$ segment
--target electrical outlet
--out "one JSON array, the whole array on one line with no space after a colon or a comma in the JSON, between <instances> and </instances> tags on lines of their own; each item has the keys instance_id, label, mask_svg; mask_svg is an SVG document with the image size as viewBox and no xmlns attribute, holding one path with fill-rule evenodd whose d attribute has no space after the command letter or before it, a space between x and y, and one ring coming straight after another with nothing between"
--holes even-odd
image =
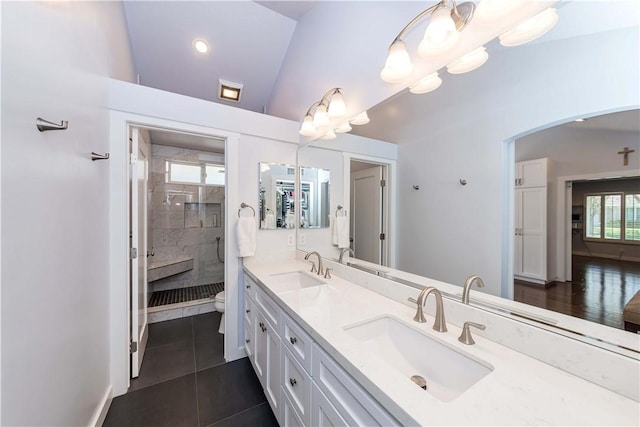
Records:
<instances>
[{"instance_id":1,"label":"electrical outlet","mask_svg":"<svg viewBox=\"0 0 640 427\"><path fill-rule=\"evenodd\" d=\"M288 238L287 242L288 246L294 246L295 244L295 234L291 233L286 237Z\"/></svg>"},{"instance_id":2,"label":"electrical outlet","mask_svg":"<svg viewBox=\"0 0 640 427\"><path fill-rule=\"evenodd\" d=\"M306 243L306 237L305 233L300 233L299 236L299 244L300 246L304 246Z\"/></svg>"}]
</instances>

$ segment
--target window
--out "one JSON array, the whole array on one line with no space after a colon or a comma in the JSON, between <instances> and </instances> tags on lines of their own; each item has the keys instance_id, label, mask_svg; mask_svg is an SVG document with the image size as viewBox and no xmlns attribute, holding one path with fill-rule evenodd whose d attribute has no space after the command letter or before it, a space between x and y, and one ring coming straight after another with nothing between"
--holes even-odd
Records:
<instances>
[{"instance_id":1,"label":"window","mask_svg":"<svg viewBox=\"0 0 640 427\"><path fill-rule=\"evenodd\" d=\"M210 185L225 186L225 169L223 165L206 163L192 163L166 160L166 182L171 183L202 185Z\"/></svg>"},{"instance_id":2,"label":"window","mask_svg":"<svg viewBox=\"0 0 640 427\"><path fill-rule=\"evenodd\" d=\"M586 195L585 200L586 213L585 220L585 238L591 240L617 241L640 242L640 193L627 194L621 193L602 193L600 194L592 194Z\"/></svg>"}]
</instances>

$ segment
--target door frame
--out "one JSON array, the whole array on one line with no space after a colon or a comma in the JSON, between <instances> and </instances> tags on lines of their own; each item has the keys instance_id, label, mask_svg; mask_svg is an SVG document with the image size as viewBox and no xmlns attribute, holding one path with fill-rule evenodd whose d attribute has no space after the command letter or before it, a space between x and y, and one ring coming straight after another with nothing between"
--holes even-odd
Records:
<instances>
[{"instance_id":1,"label":"door frame","mask_svg":"<svg viewBox=\"0 0 640 427\"><path fill-rule=\"evenodd\" d=\"M239 188L239 134L209 127L113 110L109 110L110 167L109 213L110 239L109 259L110 265L109 291L110 317L110 378L113 389L113 396L118 396L126 393L130 384L130 357L129 353L130 331L129 311L130 307L129 219L129 154L128 131L130 127L162 130L172 132L187 133L225 140L225 169L226 173L225 198L225 242L227 253L235 253L237 242L228 236L233 236L231 220L235 214L232 207L238 206L240 201L235 189ZM224 356L227 361L236 360L246 355L239 336L239 310L237 285L240 266L238 257L228 257L225 261L225 282L226 298L225 305L226 331L224 339Z\"/></svg>"},{"instance_id":2,"label":"door frame","mask_svg":"<svg viewBox=\"0 0 640 427\"><path fill-rule=\"evenodd\" d=\"M343 152L344 168L343 166L344 174L343 178L344 186L343 190L345 203L349 203L347 209L351 210L351 190L350 186L351 180L351 160L377 165L384 166L383 176L386 181L386 186L387 190L386 195L383 199L383 226L386 231L384 248L383 253L383 264L391 268L396 268L397 251L396 238L397 234L396 229L397 173L396 160L393 160L353 153Z\"/></svg>"}]
</instances>

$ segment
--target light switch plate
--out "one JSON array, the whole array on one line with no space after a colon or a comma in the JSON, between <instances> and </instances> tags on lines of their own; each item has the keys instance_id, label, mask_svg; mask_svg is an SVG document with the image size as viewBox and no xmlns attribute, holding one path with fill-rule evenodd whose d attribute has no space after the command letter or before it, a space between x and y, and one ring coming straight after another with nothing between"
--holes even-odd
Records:
<instances>
[{"instance_id":1,"label":"light switch plate","mask_svg":"<svg viewBox=\"0 0 640 427\"><path fill-rule=\"evenodd\" d=\"M303 246L304 245L306 244L306 237L305 233L299 233L299 245Z\"/></svg>"},{"instance_id":2,"label":"light switch plate","mask_svg":"<svg viewBox=\"0 0 640 427\"><path fill-rule=\"evenodd\" d=\"M288 246L294 246L295 244L295 234L291 233L287 235L287 242Z\"/></svg>"}]
</instances>

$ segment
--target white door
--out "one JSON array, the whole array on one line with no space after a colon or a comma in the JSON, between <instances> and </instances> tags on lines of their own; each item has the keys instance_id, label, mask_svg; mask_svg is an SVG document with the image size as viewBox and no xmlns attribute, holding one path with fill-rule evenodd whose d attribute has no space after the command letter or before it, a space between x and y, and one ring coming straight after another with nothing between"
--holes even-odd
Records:
<instances>
[{"instance_id":1,"label":"white door","mask_svg":"<svg viewBox=\"0 0 640 427\"><path fill-rule=\"evenodd\" d=\"M547 209L546 205L547 191L546 187L537 187L516 190L516 246L516 250L514 271L516 275L531 279L546 280L547 249L546 238Z\"/></svg>"},{"instance_id":2,"label":"white door","mask_svg":"<svg viewBox=\"0 0 640 427\"><path fill-rule=\"evenodd\" d=\"M383 166L375 166L374 167L351 173L351 231L352 247L356 258L379 264L383 263L382 243L383 223L382 194Z\"/></svg>"},{"instance_id":3,"label":"white door","mask_svg":"<svg viewBox=\"0 0 640 427\"><path fill-rule=\"evenodd\" d=\"M130 239L131 245L130 249L131 293L130 319L131 327L130 333L131 351L131 378L138 378L148 337L147 308L147 220L148 153L148 146L136 128L131 128L130 141L131 164L130 171Z\"/></svg>"}]
</instances>

